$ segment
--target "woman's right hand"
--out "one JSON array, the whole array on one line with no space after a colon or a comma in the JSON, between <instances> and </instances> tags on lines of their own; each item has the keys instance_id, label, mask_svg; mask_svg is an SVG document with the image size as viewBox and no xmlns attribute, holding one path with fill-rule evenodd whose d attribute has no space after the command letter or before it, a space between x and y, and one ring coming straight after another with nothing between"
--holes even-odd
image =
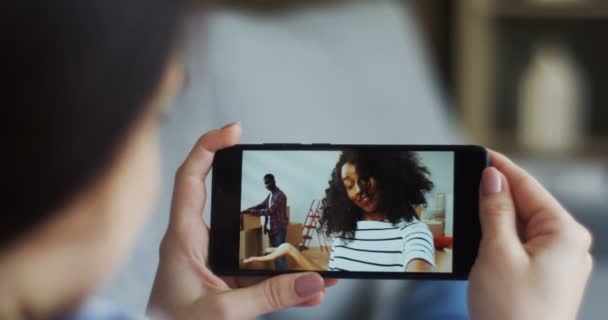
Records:
<instances>
[{"instance_id":1,"label":"woman's right hand","mask_svg":"<svg viewBox=\"0 0 608 320\"><path fill-rule=\"evenodd\" d=\"M478 257L469 278L469 307L472 319L575 319L592 269L592 258L590 254L591 234L581 225L531 176L502 155L491 151L493 168L486 169L483 174L480 193L480 216L483 233Z\"/></svg>"},{"instance_id":2,"label":"woman's right hand","mask_svg":"<svg viewBox=\"0 0 608 320\"><path fill-rule=\"evenodd\" d=\"M208 265L209 228L202 216L206 200L206 178L211 168L215 151L237 144L241 134L241 127L236 123L222 129L210 131L200 138L176 174L169 226L161 244L159 264L152 291L148 308L148 314L171 319L251 319L263 314L294 306L312 306L321 303L325 294L325 288L335 284L337 280L325 280L315 273L285 274L266 279L246 278L220 278L211 271Z\"/></svg>"},{"instance_id":3,"label":"woman's right hand","mask_svg":"<svg viewBox=\"0 0 608 320\"><path fill-rule=\"evenodd\" d=\"M243 261L245 264L253 262L266 262L273 261L280 257L287 256L293 260L294 266L289 269L294 270L306 271L315 270L315 271L326 270L326 268L322 268L317 264L302 254L298 248L289 243L284 243L275 248L268 248L266 253L269 253L263 256L253 257L248 258ZM332 285L334 280L330 280Z\"/></svg>"},{"instance_id":4,"label":"woman's right hand","mask_svg":"<svg viewBox=\"0 0 608 320\"><path fill-rule=\"evenodd\" d=\"M297 249L292 245L288 243L284 243L275 248L270 247L265 250L265 255L261 256L255 256L247 258L242 262L245 264L256 262L268 262L273 261L279 258L289 254L292 250Z\"/></svg>"}]
</instances>

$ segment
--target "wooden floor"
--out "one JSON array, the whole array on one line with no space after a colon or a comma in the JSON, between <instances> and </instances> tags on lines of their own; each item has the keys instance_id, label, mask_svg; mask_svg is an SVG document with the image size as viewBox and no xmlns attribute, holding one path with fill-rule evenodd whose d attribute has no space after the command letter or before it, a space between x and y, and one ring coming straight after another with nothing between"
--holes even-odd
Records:
<instances>
[{"instance_id":1,"label":"wooden floor","mask_svg":"<svg viewBox=\"0 0 608 320\"><path fill-rule=\"evenodd\" d=\"M319 247L312 247L310 248L302 251L302 254L307 258L315 263L321 267L321 270L326 270L328 269L329 259L329 253L328 251L324 251Z\"/></svg>"},{"instance_id":2,"label":"wooden floor","mask_svg":"<svg viewBox=\"0 0 608 320\"><path fill-rule=\"evenodd\" d=\"M452 254L451 250L449 251L440 250L436 250L435 252L436 268L435 272L452 272L452 267L453 263Z\"/></svg>"}]
</instances>

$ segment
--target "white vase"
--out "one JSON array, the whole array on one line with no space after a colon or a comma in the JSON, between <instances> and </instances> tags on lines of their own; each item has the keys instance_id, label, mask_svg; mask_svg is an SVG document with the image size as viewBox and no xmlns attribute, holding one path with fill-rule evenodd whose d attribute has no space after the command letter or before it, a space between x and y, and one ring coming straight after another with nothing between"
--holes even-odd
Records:
<instances>
[{"instance_id":1,"label":"white vase","mask_svg":"<svg viewBox=\"0 0 608 320\"><path fill-rule=\"evenodd\" d=\"M518 139L521 146L529 151L552 152L570 152L579 148L584 136L584 132L586 89L583 73L571 51L561 42L545 41L538 44L533 52L531 61L520 82L519 94Z\"/></svg>"}]
</instances>

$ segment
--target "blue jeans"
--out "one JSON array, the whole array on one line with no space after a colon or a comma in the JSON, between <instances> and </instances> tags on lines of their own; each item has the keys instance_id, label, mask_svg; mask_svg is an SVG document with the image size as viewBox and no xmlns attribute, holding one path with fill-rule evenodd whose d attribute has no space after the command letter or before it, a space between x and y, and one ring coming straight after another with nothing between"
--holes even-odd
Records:
<instances>
[{"instance_id":1,"label":"blue jeans","mask_svg":"<svg viewBox=\"0 0 608 320\"><path fill-rule=\"evenodd\" d=\"M273 235L269 234L270 245L275 248L284 243L285 243L287 230L280 230L275 234ZM286 257L282 257L275 260L275 269L278 271L283 271L287 270L287 261Z\"/></svg>"}]
</instances>

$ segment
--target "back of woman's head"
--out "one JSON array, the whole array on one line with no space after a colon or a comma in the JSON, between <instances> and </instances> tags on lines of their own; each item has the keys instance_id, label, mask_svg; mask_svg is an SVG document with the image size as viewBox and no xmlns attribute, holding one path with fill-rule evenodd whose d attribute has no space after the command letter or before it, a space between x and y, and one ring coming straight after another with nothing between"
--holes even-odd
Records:
<instances>
[{"instance_id":1,"label":"back of woman's head","mask_svg":"<svg viewBox=\"0 0 608 320\"><path fill-rule=\"evenodd\" d=\"M155 93L174 45L183 4L178 0L8 0L0 5L1 19L0 38L2 42L0 53L0 67L5 84L2 91L4 114L1 132L5 142L2 163L2 215L0 226L0 247L6 246L36 226L49 219L50 215L102 172L120 143Z\"/></svg>"}]
</instances>

